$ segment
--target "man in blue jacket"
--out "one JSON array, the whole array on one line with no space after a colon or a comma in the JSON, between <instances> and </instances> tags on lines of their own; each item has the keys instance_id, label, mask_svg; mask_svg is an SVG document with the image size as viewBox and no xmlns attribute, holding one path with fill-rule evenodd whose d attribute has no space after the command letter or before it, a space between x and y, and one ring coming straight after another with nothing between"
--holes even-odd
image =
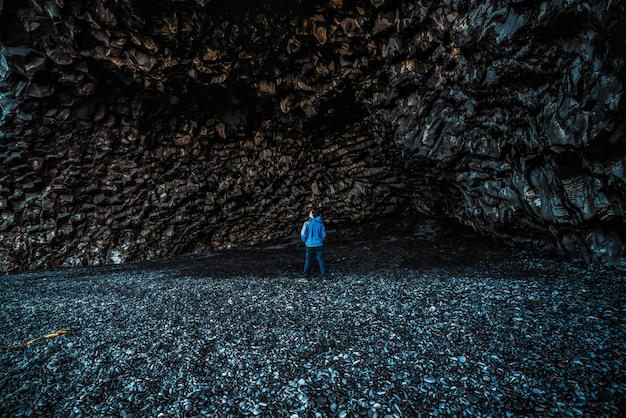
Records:
<instances>
[{"instance_id":1,"label":"man in blue jacket","mask_svg":"<svg viewBox=\"0 0 626 418\"><path fill-rule=\"evenodd\" d=\"M317 210L314 209L310 211L308 220L304 222L301 231L301 237L302 241L306 246L306 256L303 274L307 279L309 271L312 257L315 255L317 259L322 278L325 278L326 271L323 256L323 242L326 237L326 233L323 221L321 215Z\"/></svg>"}]
</instances>

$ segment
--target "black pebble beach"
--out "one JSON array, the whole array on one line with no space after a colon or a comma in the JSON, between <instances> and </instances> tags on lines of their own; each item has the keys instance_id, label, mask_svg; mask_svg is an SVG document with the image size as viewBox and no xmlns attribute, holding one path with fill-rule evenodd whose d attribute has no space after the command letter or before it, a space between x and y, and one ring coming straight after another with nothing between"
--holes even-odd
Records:
<instances>
[{"instance_id":1,"label":"black pebble beach","mask_svg":"<svg viewBox=\"0 0 626 418\"><path fill-rule=\"evenodd\" d=\"M329 231L325 254L329 277L300 279L304 251L296 236L262 245L167 260L102 267L63 269L7 275L0 279L0 416L5 417L333 417L536 417L614 417L626 415L626 267L592 266L546 253L502 247L439 221L404 219Z\"/></svg>"}]
</instances>

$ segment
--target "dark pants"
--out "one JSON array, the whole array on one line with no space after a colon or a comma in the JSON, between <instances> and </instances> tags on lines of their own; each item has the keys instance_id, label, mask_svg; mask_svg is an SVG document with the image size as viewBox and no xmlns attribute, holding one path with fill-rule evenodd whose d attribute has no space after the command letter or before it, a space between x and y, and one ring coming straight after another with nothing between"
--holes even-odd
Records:
<instances>
[{"instance_id":1,"label":"dark pants","mask_svg":"<svg viewBox=\"0 0 626 418\"><path fill-rule=\"evenodd\" d=\"M305 277L308 276L312 259L315 255L316 256L320 270L321 275L325 278L325 266L323 258L323 247L322 246L318 247L306 247L306 255L304 269L303 273Z\"/></svg>"}]
</instances>

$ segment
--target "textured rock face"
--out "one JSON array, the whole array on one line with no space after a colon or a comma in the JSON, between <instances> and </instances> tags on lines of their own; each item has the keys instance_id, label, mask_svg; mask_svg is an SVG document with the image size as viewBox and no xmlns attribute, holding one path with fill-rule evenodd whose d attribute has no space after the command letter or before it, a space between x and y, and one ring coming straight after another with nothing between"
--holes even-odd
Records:
<instances>
[{"instance_id":1,"label":"textured rock face","mask_svg":"<svg viewBox=\"0 0 626 418\"><path fill-rule=\"evenodd\" d=\"M116 263L247 244L298 231L307 207L317 205L332 225L403 214L450 216L506 243L531 244L602 262L618 262L623 259L626 179L624 99L625 3L612 1L346 1L341 0L285 2L210 1L0 0L0 105L2 110L0 148L0 267L5 271L50 266Z\"/></svg>"}]
</instances>

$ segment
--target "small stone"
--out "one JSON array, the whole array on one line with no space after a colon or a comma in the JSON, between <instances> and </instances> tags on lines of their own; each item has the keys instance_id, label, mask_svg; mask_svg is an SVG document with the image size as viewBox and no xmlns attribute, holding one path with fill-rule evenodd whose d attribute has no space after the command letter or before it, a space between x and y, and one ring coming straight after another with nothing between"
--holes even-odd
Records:
<instances>
[{"instance_id":1,"label":"small stone","mask_svg":"<svg viewBox=\"0 0 626 418\"><path fill-rule=\"evenodd\" d=\"M477 396L471 393L468 393L467 395L467 399L470 403L474 404L478 403L479 399Z\"/></svg>"},{"instance_id":2,"label":"small stone","mask_svg":"<svg viewBox=\"0 0 626 418\"><path fill-rule=\"evenodd\" d=\"M184 408L186 412L192 411L193 407L193 404L191 400L185 399L183 402Z\"/></svg>"}]
</instances>

